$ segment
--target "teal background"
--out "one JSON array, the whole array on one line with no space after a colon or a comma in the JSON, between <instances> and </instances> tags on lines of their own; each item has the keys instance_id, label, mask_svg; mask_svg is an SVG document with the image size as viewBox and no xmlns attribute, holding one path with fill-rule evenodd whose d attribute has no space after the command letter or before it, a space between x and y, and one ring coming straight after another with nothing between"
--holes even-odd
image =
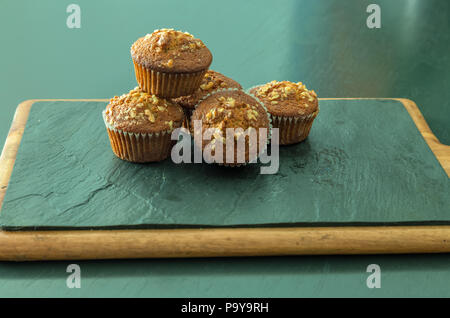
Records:
<instances>
[{"instance_id":1,"label":"teal background","mask_svg":"<svg viewBox=\"0 0 450 318\"><path fill-rule=\"evenodd\" d=\"M212 68L236 79L245 87L275 79L302 80L322 97L407 97L416 102L433 131L443 143L450 144L449 106L450 62L450 22L449 2L444 0L375 1L382 7L382 29L370 31L365 25L367 5L374 1L226 1L74 1L82 8L82 28L78 30L67 29L65 8L73 1L1 1L0 6L0 95L2 99L0 115L0 140L5 140L16 105L21 101L32 98L105 98L122 93L135 85L129 55L129 47L136 38L156 28L167 26L189 31L203 40L214 54ZM239 259L159 260L80 262L83 280L81 290L72 290L65 287L67 262L41 263L0 263L0 296L314 296L449 296L449 255L418 255L412 256L298 257ZM372 263L380 264L382 271L382 289L370 290L365 286L366 266Z\"/></svg>"},{"instance_id":2,"label":"teal background","mask_svg":"<svg viewBox=\"0 0 450 318\"><path fill-rule=\"evenodd\" d=\"M101 114L107 102L39 102L32 106L0 215L0 227L11 230L69 228L154 228L246 226L293 226L417 224L450 224L450 180L431 151L402 103L394 100L362 100L320 100L320 113L315 120L307 140L298 144L279 148L279 168L277 174L260 174L261 164L253 164L233 169L212 164L174 164L170 159L151 164L134 164L118 159L112 152Z\"/></svg>"}]
</instances>

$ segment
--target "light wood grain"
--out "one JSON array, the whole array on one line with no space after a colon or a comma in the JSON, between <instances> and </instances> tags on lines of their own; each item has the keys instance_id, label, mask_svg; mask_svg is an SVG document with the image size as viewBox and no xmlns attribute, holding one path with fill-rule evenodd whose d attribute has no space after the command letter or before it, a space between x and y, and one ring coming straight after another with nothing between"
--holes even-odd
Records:
<instances>
[{"instance_id":1,"label":"light wood grain","mask_svg":"<svg viewBox=\"0 0 450 318\"><path fill-rule=\"evenodd\" d=\"M156 258L254 256L344 254L413 253L431 253L450 252L450 227L432 226L412 226L410 227L347 227L325 228L249 228L192 230L188 229L166 230L132 230L66 231L12 232L0 232L0 260L14 260L18 261L39 260L111 259L122 258Z\"/></svg>"},{"instance_id":2,"label":"light wood grain","mask_svg":"<svg viewBox=\"0 0 450 318\"><path fill-rule=\"evenodd\" d=\"M450 179L450 146L443 145L433 133L424 118L417 106L413 101L405 99L399 99L404 105L407 110L430 148L447 174Z\"/></svg>"},{"instance_id":3,"label":"light wood grain","mask_svg":"<svg viewBox=\"0 0 450 318\"><path fill-rule=\"evenodd\" d=\"M427 123L422 114L417 106L414 101L408 99L402 98L322 98L319 100L351 100L358 99L369 100L373 99L382 100L396 100L401 102L409 113L415 124L430 148L449 178L450 178L450 146L442 144L438 139L433 133Z\"/></svg>"},{"instance_id":4,"label":"light wood grain","mask_svg":"<svg viewBox=\"0 0 450 318\"><path fill-rule=\"evenodd\" d=\"M371 227L245 228L153 230L32 231L12 232L0 231L0 260L24 261L29 260L56 260L173 257L204 257L291 255L405 253L435 253L450 252L450 226L394 226L386 227ZM18 106L10 131L0 158L0 209L4 197L31 106L38 101L56 101L49 99L25 101ZM440 143L431 131L415 103L406 99L396 99L403 103L432 151L450 178L450 147ZM77 100L68 99L60 101L108 101L103 99Z\"/></svg>"},{"instance_id":5,"label":"light wood grain","mask_svg":"<svg viewBox=\"0 0 450 318\"><path fill-rule=\"evenodd\" d=\"M30 110L33 104L37 102L44 101L101 101L106 102L106 99L89 99L85 100L71 99L40 99L38 100L27 100L18 105L14 116L13 121L6 140L0 157L0 209L1 209L8 184L14 165L17 153L26 125Z\"/></svg>"}]
</instances>

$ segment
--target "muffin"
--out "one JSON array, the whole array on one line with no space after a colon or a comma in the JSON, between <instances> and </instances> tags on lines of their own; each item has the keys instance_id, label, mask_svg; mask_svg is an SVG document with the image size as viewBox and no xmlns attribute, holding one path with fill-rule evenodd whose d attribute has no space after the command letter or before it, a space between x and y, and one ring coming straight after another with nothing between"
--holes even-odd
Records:
<instances>
[{"instance_id":1,"label":"muffin","mask_svg":"<svg viewBox=\"0 0 450 318\"><path fill-rule=\"evenodd\" d=\"M171 139L171 132L176 128L180 127L184 119L184 112L180 106L167 100L144 92L137 87L126 94L112 98L106 108L103 112L103 116L113 151L116 156L124 160L135 162L144 162L161 161L169 156L174 143Z\"/></svg>"},{"instance_id":2,"label":"muffin","mask_svg":"<svg viewBox=\"0 0 450 318\"><path fill-rule=\"evenodd\" d=\"M191 118L191 127L193 127L194 137L194 143L196 147L201 148L205 161L209 163L213 162L229 166L237 166L254 161L266 148L268 139L270 135L270 120L269 115L263 104L253 97L238 89L226 89L215 91L203 98L196 106ZM208 128L211 128L210 138L205 136ZM250 139L250 134L254 135ZM235 129L230 131L228 128Z\"/></svg>"},{"instance_id":3,"label":"muffin","mask_svg":"<svg viewBox=\"0 0 450 318\"><path fill-rule=\"evenodd\" d=\"M193 94L176 98L172 100L182 106L185 112L186 118L184 125L187 129L188 128L191 116L196 104L204 97L213 91L219 89L230 88L234 88L243 89L239 83L228 77L227 77L220 73L212 70L208 70L205 74L203 78L200 86Z\"/></svg>"},{"instance_id":4,"label":"muffin","mask_svg":"<svg viewBox=\"0 0 450 318\"><path fill-rule=\"evenodd\" d=\"M131 47L131 56L134 64L136 79L141 89L146 92L165 98L171 98L189 95L195 92L199 87L205 73L208 69L212 61L212 54L202 41L193 37L191 34L171 29L161 29L138 39Z\"/></svg>"},{"instance_id":5,"label":"muffin","mask_svg":"<svg viewBox=\"0 0 450 318\"><path fill-rule=\"evenodd\" d=\"M305 85L300 82L296 83L285 81L273 81L269 83L251 88L248 92L259 98L267 108L271 116L273 128L279 128L280 145L287 145L297 143L306 139L309 134L312 124L319 111L317 94L312 90L308 90Z\"/></svg>"}]
</instances>

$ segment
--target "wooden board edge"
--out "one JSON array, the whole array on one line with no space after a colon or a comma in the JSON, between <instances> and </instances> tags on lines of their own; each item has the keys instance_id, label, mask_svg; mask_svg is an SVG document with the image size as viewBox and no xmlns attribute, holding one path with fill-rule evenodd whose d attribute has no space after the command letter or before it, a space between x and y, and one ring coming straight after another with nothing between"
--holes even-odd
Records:
<instances>
[{"instance_id":1,"label":"wooden board edge","mask_svg":"<svg viewBox=\"0 0 450 318\"><path fill-rule=\"evenodd\" d=\"M376 227L324 227L302 228L254 228L143 230L114 230L68 231L6 232L0 232L0 260L13 261L110 259L155 258L231 257L248 256L278 256L295 255L378 254L431 253L450 252L450 226L378 226Z\"/></svg>"},{"instance_id":2,"label":"wooden board edge","mask_svg":"<svg viewBox=\"0 0 450 318\"><path fill-rule=\"evenodd\" d=\"M0 157L0 211L2 206L3 201L14 165L16 157L26 124L31 106L36 101L32 100L28 100L19 104L17 108Z\"/></svg>"},{"instance_id":3,"label":"wooden board edge","mask_svg":"<svg viewBox=\"0 0 450 318\"><path fill-rule=\"evenodd\" d=\"M20 144L26 125L29 113L33 104L37 102L48 101L100 101L105 102L109 100L105 99L33 99L24 101L17 106L10 129L0 156L0 211L2 206L4 197L5 196L10 177L13 169L16 157Z\"/></svg>"},{"instance_id":4,"label":"wooden board edge","mask_svg":"<svg viewBox=\"0 0 450 318\"><path fill-rule=\"evenodd\" d=\"M352 254L439 253L450 252L450 226L382 226L368 227L255 228L148 230L36 231L10 232L0 230L0 260L13 261L107 259L130 258L212 257L249 256ZM23 134L30 109L33 103L41 101L108 101L104 99L71 99L61 100L48 99L44 100L29 100L21 103L18 107L0 159L0 208L13 167L19 144ZM393 99L402 102L430 147L449 176L450 147L441 144L431 131L415 103L406 99Z\"/></svg>"},{"instance_id":5,"label":"wooden board edge","mask_svg":"<svg viewBox=\"0 0 450 318\"><path fill-rule=\"evenodd\" d=\"M434 134L428 125L420 110L415 102L409 99L403 98L320 98L319 100L388 100L395 100L401 102L407 111L414 122L419 131L427 143L429 147L442 167L449 178L450 178L450 146L442 144L439 140Z\"/></svg>"},{"instance_id":6,"label":"wooden board edge","mask_svg":"<svg viewBox=\"0 0 450 318\"><path fill-rule=\"evenodd\" d=\"M407 99L396 99L403 103L404 106L410 115L418 129L427 143L433 153L446 173L450 179L450 146L442 144L434 134L428 125L426 121L415 102L411 100Z\"/></svg>"}]
</instances>

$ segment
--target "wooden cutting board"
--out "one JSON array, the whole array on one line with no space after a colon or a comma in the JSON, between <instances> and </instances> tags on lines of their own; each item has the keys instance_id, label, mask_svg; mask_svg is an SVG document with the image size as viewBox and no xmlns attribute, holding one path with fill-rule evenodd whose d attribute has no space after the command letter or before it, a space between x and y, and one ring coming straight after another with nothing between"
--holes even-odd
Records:
<instances>
[{"instance_id":1,"label":"wooden cutting board","mask_svg":"<svg viewBox=\"0 0 450 318\"><path fill-rule=\"evenodd\" d=\"M159 257L182 257L260 255L379 253L444 252L450 251L449 179L450 171L450 147L440 144L428 127L413 101L398 99L321 99L321 112L307 141L300 145L280 148L280 170L277 175L260 177L257 168L227 169L201 165L192 165L179 168L168 160L162 164L136 165L122 162L111 154L98 113L106 104L104 100L54 100L26 101L19 106L1 157L0 169L0 203L3 207L0 213L0 259L18 260ZM16 158L16 166L10 180Z\"/></svg>"}]
</instances>

